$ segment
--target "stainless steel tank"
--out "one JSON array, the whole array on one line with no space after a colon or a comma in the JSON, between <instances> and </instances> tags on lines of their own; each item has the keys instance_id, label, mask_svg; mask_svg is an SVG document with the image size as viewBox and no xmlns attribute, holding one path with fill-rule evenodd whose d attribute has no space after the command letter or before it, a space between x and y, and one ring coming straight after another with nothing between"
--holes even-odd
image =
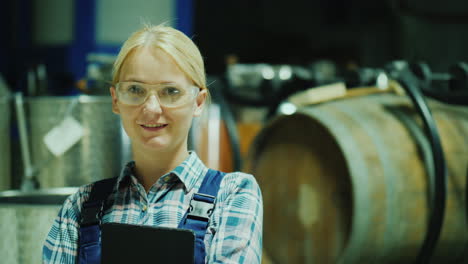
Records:
<instances>
[{"instance_id":1,"label":"stainless steel tank","mask_svg":"<svg viewBox=\"0 0 468 264\"><path fill-rule=\"evenodd\" d=\"M35 97L26 99L26 109L28 113L29 137L32 165L41 189L77 186L93 182L100 179L112 177L118 175L123 162L122 155L124 148L120 117L112 112L110 96L90 96L82 95L67 97ZM83 132L82 138L62 155L57 157L51 152L44 142L44 136L67 117L72 117L81 124Z\"/></svg>"},{"instance_id":2,"label":"stainless steel tank","mask_svg":"<svg viewBox=\"0 0 468 264\"><path fill-rule=\"evenodd\" d=\"M0 159L0 190L6 190L11 188L11 160L10 137L10 98L7 94L6 96L0 96Z\"/></svg>"},{"instance_id":3,"label":"stainless steel tank","mask_svg":"<svg viewBox=\"0 0 468 264\"><path fill-rule=\"evenodd\" d=\"M39 190L29 192L15 191L8 191L0 192L0 249L1 263L18 264L26 264L41 263L42 248L46 237L65 199L71 194L77 191L77 188L55 188L57 189Z\"/></svg>"}]
</instances>

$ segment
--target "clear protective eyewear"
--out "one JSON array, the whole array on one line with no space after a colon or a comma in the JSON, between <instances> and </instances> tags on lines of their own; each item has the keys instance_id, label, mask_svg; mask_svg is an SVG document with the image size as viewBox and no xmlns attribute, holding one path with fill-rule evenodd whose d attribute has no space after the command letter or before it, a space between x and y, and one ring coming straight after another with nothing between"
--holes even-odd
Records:
<instances>
[{"instance_id":1,"label":"clear protective eyewear","mask_svg":"<svg viewBox=\"0 0 468 264\"><path fill-rule=\"evenodd\" d=\"M195 86L184 87L173 83L152 84L148 84L137 82L120 82L116 84L117 97L123 104L132 105L141 105L146 101L150 94L154 93L159 102L160 105L166 107L175 107L183 105L195 98L198 94L199 88Z\"/></svg>"}]
</instances>

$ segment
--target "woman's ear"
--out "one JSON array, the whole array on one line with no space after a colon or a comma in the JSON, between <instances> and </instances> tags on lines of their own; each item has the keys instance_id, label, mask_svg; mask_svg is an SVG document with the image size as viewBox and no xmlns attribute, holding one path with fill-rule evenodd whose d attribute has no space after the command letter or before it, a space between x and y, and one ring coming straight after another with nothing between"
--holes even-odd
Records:
<instances>
[{"instance_id":1,"label":"woman's ear","mask_svg":"<svg viewBox=\"0 0 468 264\"><path fill-rule=\"evenodd\" d=\"M198 94L196 98L196 104L194 112L194 116L197 117L201 115L203 111L203 110L206 100L208 94L207 89L202 89Z\"/></svg>"},{"instance_id":2,"label":"woman's ear","mask_svg":"<svg viewBox=\"0 0 468 264\"><path fill-rule=\"evenodd\" d=\"M117 100L118 100L116 94L115 88L112 86L110 87L110 91L112 98L112 109L113 113L118 114L120 114L120 111L118 107Z\"/></svg>"}]
</instances>

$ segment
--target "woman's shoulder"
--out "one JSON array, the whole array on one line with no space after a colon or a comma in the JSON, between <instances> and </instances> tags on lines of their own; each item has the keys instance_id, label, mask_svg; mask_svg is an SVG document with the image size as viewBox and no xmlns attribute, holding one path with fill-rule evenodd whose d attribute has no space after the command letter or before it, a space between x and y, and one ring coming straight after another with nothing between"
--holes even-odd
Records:
<instances>
[{"instance_id":1,"label":"woman's shoulder","mask_svg":"<svg viewBox=\"0 0 468 264\"><path fill-rule=\"evenodd\" d=\"M75 212L80 212L83 203L88 200L90 194L95 182L80 186L76 191L76 192L67 197L63 204L63 205L62 209L67 211L71 210Z\"/></svg>"},{"instance_id":2,"label":"woman's shoulder","mask_svg":"<svg viewBox=\"0 0 468 264\"><path fill-rule=\"evenodd\" d=\"M89 199L92 191L95 186L99 186L99 192L104 194L111 195L117 183L117 178L109 178L100 180L87 184L78 187L77 191L68 197L65 202L72 205L81 205Z\"/></svg>"},{"instance_id":3,"label":"woman's shoulder","mask_svg":"<svg viewBox=\"0 0 468 264\"><path fill-rule=\"evenodd\" d=\"M225 184L246 185L254 184L252 185L258 185L256 180L254 176L251 174L243 172L237 171L235 172L230 172L225 174L223 178L223 181Z\"/></svg>"},{"instance_id":4,"label":"woman's shoulder","mask_svg":"<svg viewBox=\"0 0 468 264\"><path fill-rule=\"evenodd\" d=\"M260 188L255 178L252 174L247 173L237 171L239 172L231 172L225 174L221 183L221 187L225 193L235 193L244 192L257 193L257 195L261 195L260 192Z\"/></svg>"},{"instance_id":5,"label":"woman's shoulder","mask_svg":"<svg viewBox=\"0 0 468 264\"><path fill-rule=\"evenodd\" d=\"M83 204L89 200L94 187L99 182L106 182L104 181L99 181L83 185L77 188L76 192L67 197L64 202L59 213L59 217L63 219L73 220L75 224L80 221ZM102 196L111 196L114 190L115 181L105 181L110 182L112 186L105 186L104 189L100 189L99 192L105 194ZM99 196L93 198L95 199L104 198Z\"/></svg>"}]
</instances>

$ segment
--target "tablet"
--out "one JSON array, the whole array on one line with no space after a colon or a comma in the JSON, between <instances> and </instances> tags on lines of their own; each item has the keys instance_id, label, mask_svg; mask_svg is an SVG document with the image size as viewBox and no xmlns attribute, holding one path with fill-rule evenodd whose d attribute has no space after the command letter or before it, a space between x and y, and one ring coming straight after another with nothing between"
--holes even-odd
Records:
<instances>
[{"instance_id":1,"label":"tablet","mask_svg":"<svg viewBox=\"0 0 468 264\"><path fill-rule=\"evenodd\" d=\"M195 235L193 231L184 229L169 228L115 223L106 223L102 225L101 236L101 264L140 263L171 263L192 264L194 261L194 255Z\"/></svg>"}]
</instances>

